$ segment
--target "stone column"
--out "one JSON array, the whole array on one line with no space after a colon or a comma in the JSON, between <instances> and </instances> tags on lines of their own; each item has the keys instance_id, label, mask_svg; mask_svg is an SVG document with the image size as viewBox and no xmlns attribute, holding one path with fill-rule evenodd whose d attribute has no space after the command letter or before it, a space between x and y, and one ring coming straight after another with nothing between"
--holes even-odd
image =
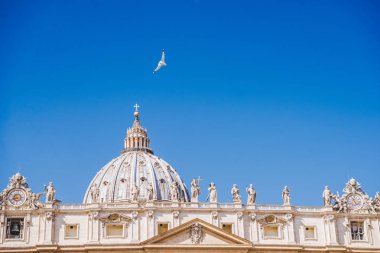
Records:
<instances>
[{"instance_id":1,"label":"stone column","mask_svg":"<svg viewBox=\"0 0 380 253\"><path fill-rule=\"evenodd\" d=\"M3 212L1 213L0 214L0 243L3 243L3 239L5 238L5 228L4 228L6 225L5 220L5 216Z\"/></svg>"},{"instance_id":2,"label":"stone column","mask_svg":"<svg viewBox=\"0 0 380 253\"><path fill-rule=\"evenodd\" d=\"M174 211L172 212L173 218L173 223L172 221L173 227L173 228L178 226L180 225L179 222L179 218L180 212L178 211Z\"/></svg>"},{"instance_id":3,"label":"stone column","mask_svg":"<svg viewBox=\"0 0 380 253\"><path fill-rule=\"evenodd\" d=\"M88 215L88 225L89 223L88 232L88 240L91 242L98 242L100 239L100 232L99 219L99 213L97 212L90 212Z\"/></svg>"},{"instance_id":4,"label":"stone column","mask_svg":"<svg viewBox=\"0 0 380 253\"><path fill-rule=\"evenodd\" d=\"M219 227L219 216L217 211L212 211L211 214L211 224L215 226Z\"/></svg>"},{"instance_id":5,"label":"stone column","mask_svg":"<svg viewBox=\"0 0 380 253\"><path fill-rule=\"evenodd\" d=\"M326 215L323 217L324 221L324 228L326 244L329 245L337 245L336 225L335 218L334 220L334 215Z\"/></svg>"},{"instance_id":6,"label":"stone column","mask_svg":"<svg viewBox=\"0 0 380 253\"><path fill-rule=\"evenodd\" d=\"M294 223L294 219L293 214L287 214L286 213L285 218L287 222L286 226L287 234L287 242L291 244L295 244L295 238Z\"/></svg>"},{"instance_id":7,"label":"stone column","mask_svg":"<svg viewBox=\"0 0 380 253\"><path fill-rule=\"evenodd\" d=\"M44 237L44 244L52 244L54 241L54 225L55 215L53 212L49 211L45 213L44 226L45 230Z\"/></svg>"},{"instance_id":8,"label":"stone column","mask_svg":"<svg viewBox=\"0 0 380 253\"><path fill-rule=\"evenodd\" d=\"M237 231L236 231L237 233L235 234L239 235L239 236L244 238L244 229L243 216L243 212L237 212L236 215L236 225Z\"/></svg>"},{"instance_id":9,"label":"stone column","mask_svg":"<svg viewBox=\"0 0 380 253\"><path fill-rule=\"evenodd\" d=\"M154 211L152 210L148 210L146 215L147 233L147 238L145 239L148 239L154 236L155 228L156 227L155 222Z\"/></svg>"},{"instance_id":10,"label":"stone column","mask_svg":"<svg viewBox=\"0 0 380 253\"><path fill-rule=\"evenodd\" d=\"M139 222L138 213L137 211L133 211L132 214L132 219L131 223L132 229L132 234L131 236L132 240L130 241L134 242L138 242L139 240Z\"/></svg>"},{"instance_id":11,"label":"stone column","mask_svg":"<svg viewBox=\"0 0 380 253\"><path fill-rule=\"evenodd\" d=\"M256 218L256 214L255 213L251 213L249 214L250 220L250 241L254 243L258 243L259 239L258 234L258 226Z\"/></svg>"},{"instance_id":12,"label":"stone column","mask_svg":"<svg viewBox=\"0 0 380 253\"><path fill-rule=\"evenodd\" d=\"M29 243L30 241L30 233L31 219L31 215L29 212L26 216L25 220L24 221L24 232L25 230L24 238L26 243Z\"/></svg>"}]
</instances>

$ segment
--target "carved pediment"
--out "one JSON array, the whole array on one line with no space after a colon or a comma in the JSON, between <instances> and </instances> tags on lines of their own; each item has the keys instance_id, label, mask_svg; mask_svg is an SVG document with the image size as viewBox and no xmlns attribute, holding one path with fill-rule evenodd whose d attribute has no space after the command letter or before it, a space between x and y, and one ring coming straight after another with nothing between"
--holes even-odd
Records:
<instances>
[{"instance_id":1,"label":"carved pediment","mask_svg":"<svg viewBox=\"0 0 380 253\"><path fill-rule=\"evenodd\" d=\"M160 235L154 237L142 243L146 247L157 245L161 246L166 245L201 246L203 245L207 246L214 245L218 245L240 247L244 247L246 246L251 247L251 242L245 239L233 234L228 233L219 228L204 221L199 219L194 219L168 231Z\"/></svg>"},{"instance_id":2,"label":"carved pediment","mask_svg":"<svg viewBox=\"0 0 380 253\"><path fill-rule=\"evenodd\" d=\"M110 213L112 214L105 214L100 216L99 219L101 222L106 223L124 223L128 222L133 219L132 218L126 215L122 214L114 213Z\"/></svg>"},{"instance_id":3,"label":"carved pediment","mask_svg":"<svg viewBox=\"0 0 380 253\"><path fill-rule=\"evenodd\" d=\"M282 224L282 225L286 224L289 219L288 217L288 219L280 217L279 217L275 215L269 214L271 215L266 215L258 219L257 220L258 223L263 226L267 225L276 224Z\"/></svg>"}]
</instances>

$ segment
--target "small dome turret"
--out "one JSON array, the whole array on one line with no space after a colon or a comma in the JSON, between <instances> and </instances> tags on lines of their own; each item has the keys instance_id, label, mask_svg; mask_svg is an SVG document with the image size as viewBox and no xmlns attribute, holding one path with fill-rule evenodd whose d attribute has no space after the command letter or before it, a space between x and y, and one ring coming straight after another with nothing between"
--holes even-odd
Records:
<instances>
[{"instance_id":1,"label":"small dome turret","mask_svg":"<svg viewBox=\"0 0 380 253\"><path fill-rule=\"evenodd\" d=\"M124 142L124 148L121 153L124 153L130 151L144 151L153 154L153 151L150 149L149 144L150 146L150 141L147 134L147 130L141 126L139 118L139 113L138 109L139 107L136 103L135 107L134 105L135 109L134 115L135 117L132 127L127 129L127 133Z\"/></svg>"}]
</instances>

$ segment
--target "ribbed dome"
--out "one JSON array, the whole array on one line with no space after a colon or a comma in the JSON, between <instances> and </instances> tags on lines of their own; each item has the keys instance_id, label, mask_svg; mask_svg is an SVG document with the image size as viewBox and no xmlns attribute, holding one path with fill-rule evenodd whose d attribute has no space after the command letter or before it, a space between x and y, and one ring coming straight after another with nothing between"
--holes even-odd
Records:
<instances>
[{"instance_id":1,"label":"ribbed dome","mask_svg":"<svg viewBox=\"0 0 380 253\"><path fill-rule=\"evenodd\" d=\"M83 202L85 203L130 201L135 200L167 200L189 201L189 195L186 187L175 169L166 162L153 154L152 150L149 147L149 140L145 129L141 127L138 118L139 114L136 110L134 124L127 132L127 136L125 139L125 147L120 156L112 160L107 164L97 173L87 189ZM132 195L138 190L137 197ZM178 196L173 197L173 190Z\"/></svg>"}]
</instances>

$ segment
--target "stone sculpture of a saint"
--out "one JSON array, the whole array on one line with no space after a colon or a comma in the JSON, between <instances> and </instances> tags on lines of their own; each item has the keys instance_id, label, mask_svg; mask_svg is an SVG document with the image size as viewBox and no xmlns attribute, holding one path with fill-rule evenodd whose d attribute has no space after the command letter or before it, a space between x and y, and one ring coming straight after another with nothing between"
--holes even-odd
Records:
<instances>
[{"instance_id":1,"label":"stone sculpture of a saint","mask_svg":"<svg viewBox=\"0 0 380 253\"><path fill-rule=\"evenodd\" d=\"M172 182L171 186L170 187L170 192L171 200L174 201L178 201L179 199L179 192L178 187L176 182Z\"/></svg>"},{"instance_id":2,"label":"stone sculpture of a saint","mask_svg":"<svg viewBox=\"0 0 380 253\"><path fill-rule=\"evenodd\" d=\"M285 186L282 192L283 205L288 206L290 205L290 191L288 187L286 186Z\"/></svg>"},{"instance_id":3,"label":"stone sculpture of a saint","mask_svg":"<svg viewBox=\"0 0 380 253\"><path fill-rule=\"evenodd\" d=\"M108 181L103 181L103 185L100 189L100 202L107 202L107 201L109 186L110 185Z\"/></svg>"},{"instance_id":4,"label":"stone sculpture of a saint","mask_svg":"<svg viewBox=\"0 0 380 253\"><path fill-rule=\"evenodd\" d=\"M209 194L208 198L211 203L216 203L217 201L217 190L214 182L211 182L208 189L209 193Z\"/></svg>"},{"instance_id":5,"label":"stone sculpture of a saint","mask_svg":"<svg viewBox=\"0 0 380 253\"><path fill-rule=\"evenodd\" d=\"M146 187L147 193L147 200L149 201L153 200L153 187L151 183L148 183Z\"/></svg>"},{"instance_id":6,"label":"stone sculpture of a saint","mask_svg":"<svg viewBox=\"0 0 380 253\"><path fill-rule=\"evenodd\" d=\"M248 197L247 204L249 205L253 205L255 204L256 196L256 192L252 184L250 184L250 186L246 189L247 195L248 193Z\"/></svg>"},{"instance_id":7,"label":"stone sculpture of a saint","mask_svg":"<svg viewBox=\"0 0 380 253\"><path fill-rule=\"evenodd\" d=\"M139 193L139 189L137 185L135 183L132 187L131 192L131 200L132 202L136 202L138 199Z\"/></svg>"},{"instance_id":8,"label":"stone sculpture of a saint","mask_svg":"<svg viewBox=\"0 0 380 253\"><path fill-rule=\"evenodd\" d=\"M45 187L46 198L45 199L45 203L53 203L55 199L55 196L56 192L55 187L54 187L52 182L48 182L50 183L46 186Z\"/></svg>"},{"instance_id":9,"label":"stone sculpture of a saint","mask_svg":"<svg viewBox=\"0 0 380 253\"><path fill-rule=\"evenodd\" d=\"M331 205L331 201L333 197L333 195L328 186L325 186L325 188L322 195L325 208L326 207L330 207Z\"/></svg>"},{"instance_id":10,"label":"stone sculpture of a saint","mask_svg":"<svg viewBox=\"0 0 380 253\"><path fill-rule=\"evenodd\" d=\"M200 190L199 181L198 181L195 179L193 179L191 183L191 201L194 202L198 202L198 198L200 194Z\"/></svg>"},{"instance_id":11,"label":"stone sculpture of a saint","mask_svg":"<svg viewBox=\"0 0 380 253\"><path fill-rule=\"evenodd\" d=\"M231 189L232 198L234 203L241 203L241 200L240 191L236 184L233 184L233 187Z\"/></svg>"},{"instance_id":12,"label":"stone sculpture of a saint","mask_svg":"<svg viewBox=\"0 0 380 253\"><path fill-rule=\"evenodd\" d=\"M92 203L96 203L98 202L99 194L99 190L96 183L95 183L91 185L90 190L90 195L91 201Z\"/></svg>"}]
</instances>

